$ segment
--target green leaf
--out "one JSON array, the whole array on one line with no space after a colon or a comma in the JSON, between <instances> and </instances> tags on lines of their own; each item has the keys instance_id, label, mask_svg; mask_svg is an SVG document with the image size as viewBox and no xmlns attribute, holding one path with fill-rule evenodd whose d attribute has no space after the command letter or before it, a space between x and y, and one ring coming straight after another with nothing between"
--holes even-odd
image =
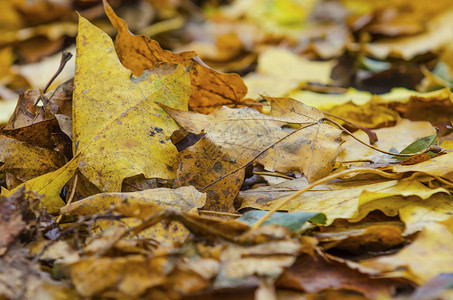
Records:
<instances>
[{"instance_id":1,"label":"green leaf","mask_svg":"<svg viewBox=\"0 0 453 300\"><path fill-rule=\"evenodd\" d=\"M279 212L275 212L270 218L263 223L262 225L275 224L287 227L292 231L296 231L300 230L304 223L308 221L318 224L325 224L326 220L326 216L324 214L320 213L296 212L292 213ZM259 219L267 213L267 211L258 210L254 210L245 213L238 219L247 222L250 226L257 222Z\"/></svg>"},{"instance_id":2,"label":"green leaf","mask_svg":"<svg viewBox=\"0 0 453 300\"><path fill-rule=\"evenodd\" d=\"M373 72L381 72L387 70L391 68L391 64L387 62L371 59L372 58L363 57L358 66L362 69Z\"/></svg>"},{"instance_id":3,"label":"green leaf","mask_svg":"<svg viewBox=\"0 0 453 300\"><path fill-rule=\"evenodd\" d=\"M438 62L434 69L432 71L433 74L443 80L451 83L451 80L449 72L449 67L444 62L440 61L441 62Z\"/></svg>"},{"instance_id":4,"label":"green leaf","mask_svg":"<svg viewBox=\"0 0 453 300\"><path fill-rule=\"evenodd\" d=\"M400 152L400 154L410 154L419 152L425 149L434 144L436 145L437 143L437 134L434 134L429 136L423 137L413 142ZM394 156L391 158L397 159L402 161L408 158L406 157Z\"/></svg>"}]
</instances>

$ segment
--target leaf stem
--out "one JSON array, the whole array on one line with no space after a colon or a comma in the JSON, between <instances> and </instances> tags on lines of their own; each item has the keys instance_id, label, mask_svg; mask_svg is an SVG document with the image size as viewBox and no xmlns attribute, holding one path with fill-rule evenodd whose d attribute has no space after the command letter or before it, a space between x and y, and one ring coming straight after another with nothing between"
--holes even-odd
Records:
<instances>
[{"instance_id":1,"label":"leaf stem","mask_svg":"<svg viewBox=\"0 0 453 300\"><path fill-rule=\"evenodd\" d=\"M52 83L61 72L64 68L67 62L71 59L73 55L69 52L63 49L60 64L58 69L56 72L47 84L45 88L43 89L43 93L46 93L48 88L49 88Z\"/></svg>"},{"instance_id":2,"label":"leaf stem","mask_svg":"<svg viewBox=\"0 0 453 300\"><path fill-rule=\"evenodd\" d=\"M422 154L431 151L438 153L444 150L442 148L438 146L432 145L425 149L416 153L407 154L395 153L383 150L382 150L363 141L354 136L352 133L341 125L329 118L323 118L323 120L327 121L333 124L339 128L344 132L349 135L358 142L376 151L393 156L410 157Z\"/></svg>"},{"instance_id":3,"label":"leaf stem","mask_svg":"<svg viewBox=\"0 0 453 300\"><path fill-rule=\"evenodd\" d=\"M228 176L246 167L249 163L254 161L255 160L261 155L285 139L292 135L301 130L319 123L320 122L314 122L307 125L303 126L283 137L277 141L261 151L246 163L231 171L226 174L221 176L212 182L205 186L199 190L200 192L215 184L220 181L224 179Z\"/></svg>"},{"instance_id":4,"label":"leaf stem","mask_svg":"<svg viewBox=\"0 0 453 300\"><path fill-rule=\"evenodd\" d=\"M67 206L71 204L75 194L77 182L78 180L78 176L76 173L75 175L72 190L69 198L65 206ZM57 217L56 223L58 224L60 223L63 216L63 215L61 212L58 218Z\"/></svg>"},{"instance_id":5,"label":"leaf stem","mask_svg":"<svg viewBox=\"0 0 453 300\"><path fill-rule=\"evenodd\" d=\"M241 214L230 213L224 212L213 211L207 210L203 210L199 209L198 212L200 213L207 214L211 214L227 216L236 217L240 217L243 215Z\"/></svg>"},{"instance_id":6,"label":"leaf stem","mask_svg":"<svg viewBox=\"0 0 453 300\"><path fill-rule=\"evenodd\" d=\"M376 133L365 127L356 123L339 116L326 112L323 111L324 114L335 118L343 121L344 122L349 124L358 129L363 131L368 135L370 142L370 144L373 144L378 141L378 137L377 137Z\"/></svg>"},{"instance_id":7,"label":"leaf stem","mask_svg":"<svg viewBox=\"0 0 453 300\"><path fill-rule=\"evenodd\" d=\"M264 172L257 171L253 171L253 174L264 176L270 176L283 178L287 179L294 180L295 178L288 176L284 174L282 174L278 172L268 172L264 171Z\"/></svg>"}]
</instances>

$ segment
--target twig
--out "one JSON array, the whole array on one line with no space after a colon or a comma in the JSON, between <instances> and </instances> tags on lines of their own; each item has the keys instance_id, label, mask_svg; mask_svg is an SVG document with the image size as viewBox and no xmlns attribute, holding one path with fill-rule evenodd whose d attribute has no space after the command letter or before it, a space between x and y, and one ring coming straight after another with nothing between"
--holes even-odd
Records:
<instances>
[{"instance_id":1,"label":"twig","mask_svg":"<svg viewBox=\"0 0 453 300\"><path fill-rule=\"evenodd\" d=\"M256 229L262 225L272 214L280 209L284 206L290 201L307 191L314 187L334 179L336 179L348 174L353 173L373 173L381 176L387 178L393 179L397 179L399 175L397 174L390 174L380 170L375 169L363 168L359 168L355 169L346 170L335 174L332 174L319 180L314 182L306 187L288 196L280 198L277 204L254 224L250 227L253 229Z\"/></svg>"}]
</instances>

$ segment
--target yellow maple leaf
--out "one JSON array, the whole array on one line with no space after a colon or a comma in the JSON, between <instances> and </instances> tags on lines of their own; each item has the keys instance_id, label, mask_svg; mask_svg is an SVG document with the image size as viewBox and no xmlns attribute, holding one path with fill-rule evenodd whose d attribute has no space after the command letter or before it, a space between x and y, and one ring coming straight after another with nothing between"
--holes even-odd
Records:
<instances>
[{"instance_id":1,"label":"yellow maple leaf","mask_svg":"<svg viewBox=\"0 0 453 300\"><path fill-rule=\"evenodd\" d=\"M77 70L75 76L75 87L73 103L73 146L74 158L62 168L34 179L25 183L26 188L45 195L43 202L50 212L56 212L64 203L59 196L61 190L77 169L101 191L120 191L122 179L140 174L149 178L154 177L170 179L174 177L177 151L170 139L171 133L179 127L156 102L186 111L191 90L189 71L184 67L173 64L160 64L147 71L141 76L136 78L132 76L131 71L123 67L117 56L111 39L104 32L93 25L81 16L79 22L79 33L77 39ZM14 192L4 190L2 194L8 195Z\"/></svg>"}]
</instances>

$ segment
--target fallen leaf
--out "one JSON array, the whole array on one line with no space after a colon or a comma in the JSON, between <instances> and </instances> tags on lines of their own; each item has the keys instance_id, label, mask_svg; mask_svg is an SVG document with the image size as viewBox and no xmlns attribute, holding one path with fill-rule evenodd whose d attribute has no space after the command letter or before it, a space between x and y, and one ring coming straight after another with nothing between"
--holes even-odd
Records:
<instances>
[{"instance_id":1,"label":"fallen leaf","mask_svg":"<svg viewBox=\"0 0 453 300\"><path fill-rule=\"evenodd\" d=\"M179 165L176 172L176 176L174 186L179 187L186 185L190 185L207 193L207 202L203 209L208 210L227 212L235 212L234 204L234 200L238 194L243 182L245 173L245 169L241 167L234 157L232 157L222 151L213 141L208 134L193 145L182 151L178 155L179 161ZM226 178L217 182L215 181L221 177L226 176Z\"/></svg>"},{"instance_id":2,"label":"fallen leaf","mask_svg":"<svg viewBox=\"0 0 453 300\"><path fill-rule=\"evenodd\" d=\"M296 55L285 49L273 48L269 48L260 54L258 61L258 65L256 73L251 73L244 77L244 81L248 88L247 98L257 98L261 95L280 97L284 97L292 90L298 87L299 84L309 82L321 84L327 84L331 83L330 75L331 71L335 64L335 61L324 61L326 62L313 61Z\"/></svg>"},{"instance_id":3,"label":"fallen leaf","mask_svg":"<svg viewBox=\"0 0 453 300\"><path fill-rule=\"evenodd\" d=\"M29 256L28 249L21 247L16 247L0 260L0 296L9 299L15 298L30 299L37 298L45 300L69 300L77 298L77 294L73 287L66 283L52 279L49 273L42 270L40 264L27 258Z\"/></svg>"},{"instance_id":4,"label":"fallen leaf","mask_svg":"<svg viewBox=\"0 0 453 300\"><path fill-rule=\"evenodd\" d=\"M331 289L337 290L344 289L354 291L362 294L369 298L373 299L386 298L390 297L392 293L392 289L397 286L396 282L389 281L388 279L374 279L369 276L358 271L349 268L344 264L333 261L326 261L326 259L321 257L314 258L307 255L303 255L298 258L296 262L282 274L277 283L279 287L306 291L310 293L316 293L324 290Z\"/></svg>"},{"instance_id":5,"label":"fallen leaf","mask_svg":"<svg viewBox=\"0 0 453 300\"><path fill-rule=\"evenodd\" d=\"M406 60L413 58L414 56L423 54L431 50L436 49L447 43L452 33L451 26L453 10L450 8L446 8L441 14L429 20L426 25L426 31L423 33L415 36L403 37L397 40L390 40L371 43L367 45L367 51L375 57L382 59L389 56L400 57Z\"/></svg>"},{"instance_id":6,"label":"fallen leaf","mask_svg":"<svg viewBox=\"0 0 453 300\"><path fill-rule=\"evenodd\" d=\"M208 115L204 115L188 112L178 111L166 107L167 112L187 131L198 134L203 130L207 132L214 143L221 147L222 151L230 156L242 167L254 160L263 164L266 170L286 172L297 170L301 171L311 181L321 178L331 171L337 154L339 143L338 138L341 131L332 126L319 122L323 117L322 112L298 102L288 98L268 98L272 103L271 116L267 116L248 108L235 109L224 108ZM295 123L303 125L301 129L288 134L280 127L286 123Z\"/></svg>"},{"instance_id":7,"label":"fallen leaf","mask_svg":"<svg viewBox=\"0 0 453 300\"><path fill-rule=\"evenodd\" d=\"M216 278L214 285L218 288L230 288L236 286L238 282L250 280L252 276L257 276L275 281L284 269L292 265L296 259L298 251L301 247L298 243L292 240L283 240L279 241L272 241L249 247L240 247L231 245L223 251L220 258L221 262L221 271Z\"/></svg>"},{"instance_id":8,"label":"fallen leaf","mask_svg":"<svg viewBox=\"0 0 453 300\"><path fill-rule=\"evenodd\" d=\"M2 237L3 237L0 243L0 256L2 256L7 252L9 244L15 241L16 237L25 229L26 224L26 220L23 215L27 209L27 201L19 201L23 196L23 189L21 191L15 194L8 197L2 196L0 195L1 202L0 203L0 210L1 214L0 223L0 232Z\"/></svg>"},{"instance_id":9,"label":"fallen leaf","mask_svg":"<svg viewBox=\"0 0 453 300\"><path fill-rule=\"evenodd\" d=\"M205 203L205 195L199 192L194 187L182 187L178 189L167 189L163 188L151 189L138 192L122 193L100 193L73 203L64 207L60 210L62 214L68 217L87 216L92 216L99 213L109 212L112 208L130 218L123 219L119 222L115 221L103 220L98 221L96 225L104 229L113 225L123 225L130 228L140 224L144 220L149 218L158 211L167 208L171 208L193 214L198 214L197 209L203 207ZM189 233L180 223L173 222L168 224L159 224L139 233L138 236L142 238L151 238L165 245L170 245L173 243L182 243Z\"/></svg>"},{"instance_id":10,"label":"fallen leaf","mask_svg":"<svg viewBox=\"0 0 453 300\"><path fill-rule=\"evenodd\" d=\"M388 151L393 148L401 151L416 140L426 136L431 135L436 133L435 129L429 122L413 122L403 119L395 126L386 128L378 129L374 131L378 137L378 141L373 145L376 147L383 150ZM353 161L368 160L374 162L389 163L392 159L391 155L380 153L355 141L352 137L347 136L343 139L346 141L342 144L338 159L341 161ZM367 141L368 137L365 132L359 131L353 134L359 139L363 141Z\"/></svg>"},{"instance_id":11,"label":"fallen leaf","mask_svg":"<svg viewBox=\"0 0 453 300\"><path fill-rule=\"evenodd\" d=\"M2 136L0 136L0 162L4 162L3 169L21 182L23 182L55 170L62 166L64 158L60 153L49 149L36 146L13 139ZM10 189L16 186L8 186Z\"/></svg>"},{"instance_id":12,"label":"fallen leaf","mask_svg":"<svg viewBox=\"0 0 453 300\"><path fill-rule=\"evenodd\" d=\"M337 219L331 226L323 228L322 232L316 233L315 236L319 241L323 249L332 251L333 249L357 255L362 255L365 253L377 253L389 250L403 244L406 240L403 236L404 227L404 223L400 221L382 221L371 216L374 214L370 214L359 222L351 222L341 219Z\"/></svg>"},{"instance_id":13,"label":"fallen leaf","mask_svg":"<svg viewBox=\"0 0 453 300\"><path fill-rule=\"evenodd\" d=\"M398 277L402 276L419 284L424 284L438 275L442 273L451 273L453 269L453 262L451 254L453 245L452 244L453 238L451 218L443 223L432 223L426 226L419 234L414 242L393 255L380 257L362 261L361 264L379 271L380 277ZM435 255L426 255L431 253Z\"/></svg>"},{"instance_id":14,"label":"fallen leaf","mask_svg":"<svg viewBox=\"0 0 453 300\"><path fill-rule=\"evenodd\" d=\"M59 211L60 207L64 206L64 202L60 196L61 191L64 186L74 174L77 168L79 161L79 157L76 157L64 166L56 170L34 178L26 182L10 191L2 187L1 195L8 196L13 194L22 187L25 187L26 191L33 191L41 195L46 195L43 200L43 204L50 213L55 213Z\"/></svg>"},{"instance_id":15,"label":"fallen leaf","mask_svg":"<svg viewBox=\"0 0 453 300\"><path fill-rule=\"evenodd\" d=\"M450 181L453 181L453 170L450 163L453 156L453 153L449 152L449 153L439 156L432 158L429 160L421 162L417 164L411 165L394 165L388 166L388 170L389 169L396 173L417 172L430 175L444 178Z\"/></svg>"},{"instance_id":16,"label":"fallen leaf","mask_svg":"<svg viewBox=\"0 0 453 300\"><path fill-rule=\"evenodd\" d=\"M17 102L17 104L13 114L7 124L3 129L7 130L11 130L23 127L28 126L35 122L37 123L46 120L44 111L42 107L34 105L37 101L40 94L38 89L33 89L21 94Z\"/></svg>"},{"instance_id":17,"label":"fallen leaf","mask_svg":"<svg viewBox=\"0 0 453 300\"><path fill-rule=\"evenodd\" d=\"M450 216L453 205L451 202L451 196L441 193L432 195L432 196L426 199L421 199L414 197L398 197L400 196L387 197L376 200L371 200L368 202L367 196L370 196L370 193L366 192L361 195L357 216L364 216L374 210L379 210L390 216L398 215L401 220L405 223L405 229L403 235L407 236L421 230L426 226L432 223L447 220Z\"/></svg>"},{"instance_id":18,"label":"fallen leaf","mask_svg":"<svg viewBox=\"0 0 453 300\"><path fill-rule=\"evenodd\" d=\"M162 285L167 280L165 276L172 267L172 265L165 256L161 256L147 257L139 255L131 255L124 257L90 257L82 258L76 262L68 263L65 267L69 269L70 277L78 293L86 297L98 295L108 295L111 297L137 297L151 287Z\"/></svg>"},{"instance_id":19,"label":"fallen leaf","mask_svg":"<svg viewBox=\"0 0 453 300\"><path fill-rule=\"evenodd\" d=\"M429 222L437 220L444 220L451 208L445 198L437 193L450 193L443 188L433 189L426 187L417 180L359 180L355 181L348 181L328 183L318 186L298 196L281 209L291 212L313 212L326 214L327 219L326 224L330 225L336 219L349 219L356 222L362 219L371 211L378 209L391 216L400 215L403 221L407 221L407 231L413 233L414 228L420 228L424 222ZM251 207L256 209L269 210L283 197L288 196L308 185L305 179L300 180L294 180L271 187L258 188L240 193L239 198L242 203L240 209ZM430 211L436 210L439 206L438 212L424 216L422 212L415 217L420 223L415 222L410 217L410 212L415 210ZM367 207L361 205L369 201L377 201ZM401 196L407 197L412 196L417 196L416 200L411 199L405 200ZM447 199L451 196L446 195ZM439 205L445 202L443 206Z\"/></svg>"},{"instance_id":20,"label":"fallen leaf","mask_svg":"<svg viewBox=\"0 0 453 300\"><path fill-rule=\"evenodd\" d=\"M298 212L290 213L276 212L268 218L263 224L264 225L272 224L284 226L290 229L295 232L299 231L304 223L308 221L319 224L324 224L326 219L324 215L320 213L310 213ZM266 211L253 210L245 213L240 217L237 220L245 221L251 226L268 212Z\"/></svg>"},{"instance_id":21,"label":"fallen leaf","mask_svg":"<svg viewBox=\"0 0 453 300\"><path fill-rule=\"evenodd\" d=\"M113 10L108 3L104 0L104 7L107 15L118 32L115 42L115 46L119 57L124 66L128 68L137 76L141 76L144 71L154 67L156 63L161 62L172 63L181 65L185 67L190 67L190 72L191 84L193 91L190 97L189 104L191 108L197 111L205 113L209 112L224 105L231 106L243 105L242 100L247 92L247 88L238 74L229 74L219 73L211 69L199 60L195 59L196 53L191 51L175 54L169 51L162 49L156 41L144 36L136 36L130 33L125 22L115 14Z\"/></svg>"},{"instance_id":22,"label":"fallen leaf","mask_svg":"<svg viewBox=\"0 0 453 300\"><path fill-rule=\"evenodd\" d=\"M73 150L75 156L80 155L79 171L102 191L120 191L122 179L143 173L146 177L173 178L177 152L169 137L177 126L155 102L156 100L179 109L186 109L190 91L189 74L185 68L176 65L160 64L144 73L141 77L131 77L130 71L123 67L117 57L110 37L80 16L80 26L77 45L77 67L73 105ZM93 80L103 83L92 85Z\"/></svg>"}]
</instances>

